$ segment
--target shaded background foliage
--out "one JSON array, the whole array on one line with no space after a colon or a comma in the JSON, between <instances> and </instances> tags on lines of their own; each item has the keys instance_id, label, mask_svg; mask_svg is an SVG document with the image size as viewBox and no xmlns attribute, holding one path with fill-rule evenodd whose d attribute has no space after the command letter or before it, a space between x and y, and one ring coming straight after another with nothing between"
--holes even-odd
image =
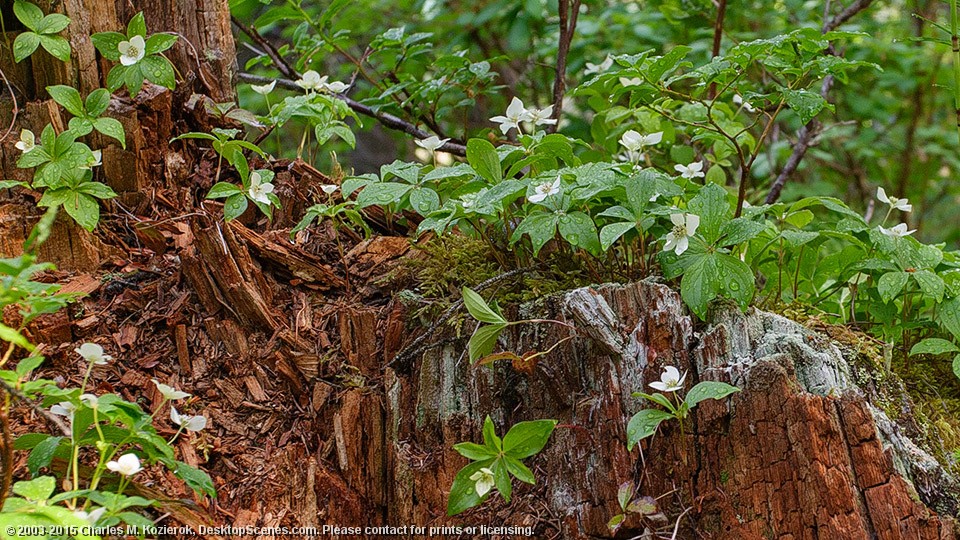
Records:
<instances>
[{"instance_id":1,"label":"shaded background foliage","mask_svg":"<svg viewBox=\"0 0 960 540\"><path fill-rule=\"evenodd\" d=\"M285 3L235 0L230 5L237 20L253 24L293 62L303 52L298 69L312 68L337 80L357 80L349 95L358 101L394 113L426 128L433 122L444 135L462 139L496 127L485 120L503 110L512 95L542 107L550 103L559 34L557 3L535 0L456 3L431 0L411 2L352 1L332 18L329 34L343 52L306 37L305 23L281 19ZM948 3L930 0L873 2L843 27L867 34L848 42L841 53L850 59L876 63L883 71L859 70L847 84L835 85L827 99L837 106L820 117L825 126L783 193L785 201L809 195L831 195L847 200L863 211L879 185L915 204L910 224L924 240L960 241L960 223L952 215L958 201L956 137L954 133L948 34L937 28L949 19ZM717 11L713 3L700 1L592 2L582 4L568 58L567 85L569 89L588 79L586 63L600 64L607 54L635 53L645 50L667 51L679 43L692 47L690 58L696 65L711 58ZM459 55L481 68L496 76L472 86L444 85L438 108L427 108L434 102L413 100L400 106L381 88L355 74L357 67L348 57L359 59L395 24L408 36L429 33L397 67L393 52L371 53L364 65L375 82L398 80L415 91L435 80L436 59ZM733 2L725 11L721 51L743 41L775 36L802 27L820 28L825 20L845 7L836 2ZM335 149L342 162L360 173L371 171L405 153L412 158L414 147L408 137L382 131L375 122L365 119L357 150ZM748 200L759 203L788 158L801 122L792 114L784 114L770 134L767 148L752 170L755 187ZM590 141L595 118L586 100L567 94L562 125L564 133ZM264 75L279 75L248 36L240 34L241 54L249 71ZM291 154L297 146L298 130L288 128L285 141L274 152ZM258 110L260 96L241 88L242 105ZM332 8L327 1L303 7L318 17ZM326 151L314 157L322 164L330 164ZM760 78L775 78L776 74L760 73Z\"/></svg>"}]
</instances>

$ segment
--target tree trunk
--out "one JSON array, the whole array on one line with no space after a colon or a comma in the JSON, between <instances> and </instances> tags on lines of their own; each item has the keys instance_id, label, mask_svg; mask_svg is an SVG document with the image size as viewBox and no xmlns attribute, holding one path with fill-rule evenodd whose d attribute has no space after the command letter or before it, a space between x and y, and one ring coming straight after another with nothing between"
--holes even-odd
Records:
<instances>
[{"instance_id":1,"label":"tree trunk","mask_svg":"<svg viewBox=\"0 0 960 540\"><path fill-rule=\"evenodd\" d=\"M31 172L17 169L15 163L21 153L13 147L22 128L39 134L48 122L61 132L70 116L50 99L44 88L57 84L73 85L83 96L104 85L112 63L100 57L88 36L103 31L125 31L127 22L138 12L144 11L148 33L175 32L180 36L177 44L166 53L183 79L174 92L148 84L133 100L124 93L115 95L106 114L120 120L126 132L126 150L116 141L94 133L86 138L90 148L103 150L103 166L96 172L97 179L111 186L119 195L115 202L105 202L106 210L121 214L124 209L139 214L156 201L149 199L158 187L171 188L181 198L163 203L188 209L193 203L186 181L197 158L170 146L169 139L197 125L197 108L203 109L203 100L192 96L202 95L217 103L235 101L236 52L231 29L227 0L68 0L37 2L45 13L60 12L72 19L65 33L72 47L70 63L60 62L41 49L17 65L8 51L0 56L0 68L10 81L13 97L4 87L0 102L0 135L11 125L10 134L0 143L0 178L29 181ZM62 215L52 241L41 247L40 258L70 270L92 270L118 253ZM38 216L34 198L15 198L0 209L0 257L18 254L23 239ZM12 42L17 34L17 20L4 10L9 31L5 38ZM135 249L137 241L127 238Z\"/></svg>"},{"instance_id":2,"label":"tree trunk","mask_svg":"<svg viewBox=\"0 0 960 540\"><path fill-rule=\"evenodd\" d=\"M578 338L540 361L531 375L517 372L505 362L491 369L469 365L462 340L431 350L409 365L386 370L382 397L355 390L344 395L337 418L339 465L347 484L385 524L532 526L540 538L558 532L565 538L611 537L606 522L618 512L617 489L622 482L635 481L639 494L658 498L668 532L679 521L680 538L732 538L955 539L953 515L958 514L958 483L931 454L944 455L937 440L923 441L903 386L869 356L782 317L758 311L720 310L704 334L698 334L677 293L662 285L644 282L631 285L581 289L522 307L520 316L563 320L574 323L591 338ZM447 494L456 472L468 462L450 449L456 442L481 440L481 423L490 414L501 432L518 421L545 418L559 419L560 425L545 450L531 461L539 483L519 490L510 506L493 497L483 506L453 519L443 516ZM657 379L664 365L674 365L688 373L687 388L704 379L738 384L743 390L728 400L702 402L682 440L676 423L664 423L659 434L627 453L625 427L630 416L645 405L631 393L645 390L645 382ZM518 328L500 342L509 351L544 350L569 332L560 326ZM625 539L641 533L645 524L634 518L619 533ZM358 517L331 509L330 523L349 523Z\"/></svg>"}]
</instances>

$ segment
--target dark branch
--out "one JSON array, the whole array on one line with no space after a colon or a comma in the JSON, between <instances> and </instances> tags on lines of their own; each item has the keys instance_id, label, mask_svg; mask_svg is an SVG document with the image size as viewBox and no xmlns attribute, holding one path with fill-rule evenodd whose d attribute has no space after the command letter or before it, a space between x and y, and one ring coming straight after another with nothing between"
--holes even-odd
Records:
<instances>
[{"instance_id":1,"label":"dark branch","mask_svg":"<svg viewBox=\"0 0 960 540\"><path fill-rule=\"evenodd\" d=\"M792 152L785 165L774 181L765 200L765 204L772 204L778 199L786 182L798 168L800 163L815 140L817 135L822 131L822 127L816 119L812 119L797 132L797 140L794 144ZM826 33L835 29L869 6L874 0L857 0L823 25L821 33ZM829 74L822 83L820 94L825 100L833 85L834 77ZM832 46L828 50L828 54L838 55Z\"/></svg>"},{"instance_id":2,"label":"dark branch","mask_svg":"<svg viewBox=\"0 0 960 540\"><path fill-rule=\"evenodd\" d=\"M562 113L562 102L565 91L565 83L567 59L570 47L575 31L580 8L581 0L573 0L572 5L569 0L559 0L560 31L553 91L553 105L552 118L558 122L549 127L549 132L555 132L559 124L559 120Z\"/></svg>"},{"instance_id":3,"label":"dark branch","mask_svg":"<svg viewBox=\"0 0 960 540\"><path fill-rule=\"evenodd\" d=\"M362 115L373 118L386 127L406 133L422 140L432 135L409 122L391 114L375 110L344 95L338 94L332 94L338 99L344 102L354 111ZM275 80L280 87L301 91L294 81L287 79L276 79L245 73L239 73L239 79L245 82L257 84L266 84ZM439 150L463 157L466 153L466 147L462 144L448 140Z\"/></svg>"}]
</instances>

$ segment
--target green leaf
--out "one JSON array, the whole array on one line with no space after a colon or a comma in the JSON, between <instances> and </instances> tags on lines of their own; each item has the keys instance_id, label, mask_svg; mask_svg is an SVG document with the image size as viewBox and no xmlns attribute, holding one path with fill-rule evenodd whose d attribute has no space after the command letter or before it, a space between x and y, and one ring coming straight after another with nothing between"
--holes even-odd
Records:
<instances>
[{"instance_id":1,"label":"green leaf","mask_svg":"<svg viewBox=\"0 0 960 540\"><path fill-rule=\"evenodd\" d=\"M496 459L491 466L491 470L493 471L496 489L498 490L506 502L510 503L512 492L512 484L506 464L504 459Z\"/></svg>"},{"instance_id":2,"label":"green leaf","mask_svg":"<svg viewBox=\"0 0 960 540\"><path fill-rule=\"evenodd\" d=\"M119 61L121 55L119 49L119 42L128 40L126 36L117 32L103 32L94 34L90 37L92 42L101 55L110 60L115 62Z\"/></svg>"},{"instance_id":3,"label":"green leaf","mask_svg":"<svg viewBox=\"0 0 960 540\"><path fill-rule=\"evenodd\" d=\"M108 199L116 197L118 195L108 186L99 182L92 182L88 181L82 183L77 186L76 191L87 194L99 199Z\"/></svg>"},{"instance_id":4,"label":"green leaf","mask_svg":"<svg viewBox=\"0 0 960 540\"><path fill-rule=\"evenodd\" d=\"M700 218L700 225L696 232L703 236L707 242L712 244L720 236L722 226L728 221L732 214L726 189L716 184L708 184L701 188L699 192L690 202L688 206L690 212L697 214Z\"/></svg>"},{"instance_id":5,"label":"green leaf","mask_svg":"<svg viewBox=\"0 0 960 540\"><path fill-rule=\"evenodd\" d=\"M728 254L715 254L720 286L725 295L735 300L743 310L748 308L755 291L755 279L752 271L749 266L738 258Z\"/></svg>"},{"instance_id":6,"label":"green leaf","mask_svg":"<svg viewBox=\"0 0 960 540\"><path fill-rule=\"evenodd\" d=\"M410 193L409 200L414 210L423 217L440 208L440 199L436 191L430 188L424 187L416 187Z\"/></svg>"},{"instance_id":7,"label":"green leaf","mask_svg":"<svg viewBox=\"0 0 960 540\"><path fill-rule=\"evenodd\" d=\"M44 440L35 446L30 453L27 460L27 466L31 476L36 476L41 468L49 466L63 437L50 437Z\"/></svg>"},{"instance_id":8,"label":"green leaf","mask_svg":"<svg viewBox=\"0 0 960 540\"><path fill-rule=\"evenodd\" d=\"M176 86L176 78L174 69L171 63L164 57L157 55L150 55L143 58L139 64L141 73L151 82L157 85L173 90Z\"/></svg>"},{"instance_id":9,"label":"green leaf","mask_svg":"<svg viewBox=\"0 0 960 540\"><path fill-rule=\"evenodd\" d=\"M628 450L632 450L635 445L641 440L654 434L661 422L674 417L671 414L657 409L642 409L629 420L627 428Z\"/></svg>"},{"instance_id":10,"label":"green leaf","mask_svg":"<svg viewBox=\"0 0 960 540\"><path fill-rule=\"evenodd\" d=\"M559 220L559 216L554 213L539 212L527 216L516 228L511 238L511 242L516 242L521 238L523 234L527 234L530 238L535 255L539 253L540 249L549 241L554 238L557 228L557 224Z\"/></svg>"},{"instance_id":11,"label":"green leaf","mask_svg":"<svg viewBox=\"0 0 960 540\"><path fill-rule=\"evenodd\" d=\"M907 282L909 275L907 272L897 271L886 273L880 277L877 283L877 290L882 300L886 303L888 303L897 297Z\"/></svg>"},{"instance_id":12,"label":"green leaf","mask_svg":"<svg viewBox=\"0 0 960 540\"><path fill-rule=\"evenodd\" d=\"M34 30L40 34L56 34L65 30L70 23L70 18L62 14L56 13L51 13L46 16L39 22Z\"/></svg>"},{"instance_id":13,"label":"green leaf","mask_svg":"<svg viewBox=\"0 0 960 540\"><path fill-rule=\"evenodd\" d=\"M198 494L204 494L212 497L216 497L216 489L210 477L206 472L182 462L177 461L174 474Z\"/></svg>"},{"instance_id":14,"label":"green leaf","mask_svg":"<svg viewBox=\"0 0 960 540\"><path fill-rule=\"evenodd\" d=\"M506 454L503 459L509 473L521 481L528 484L534 485L536 481L535 477L532 471L517 459Z\"/></svg>"},{"instance_id":15,"label":"green leaf","mask_svg":"<svg viewBox=\"0 0 960 540\"><path fill-rule=\"evenodd\" d=\"M697 257L686 269L681 280L681 296L686 304L701 320L705 319L709 304L717 295L721 288L720 275L715 258L711 255L705 254Z\"/></svg>"},{"instance_id":16,"label":"green leaf","mask_svg":"<svg viewBox=\"0 0 960 540\"><path fill-rule=\"evenodd\" d=\"M502 449L502 441L496 434L495 427L492 420L488 414L485 418L482 430L483 437L485 445L492 450L496 451L498 454Z\"/></svg>"},{"instance_id":17,"label":"green leaf","mask_svg":"<svg viewBox=\"0 0 960 540\"><path fill-rule=\"evenodd\" d=\"M728 221L721 226L721 235L722 239L719 245L726 246L737 245L751 240L761 233L766 228L765 224L741 217Z\"/></svg>"},{"instance_id":18,"label":"green leaf","mask_svg":"<svg viewBox=\"0 0 960 540\"><path fill-rule=\"evenodd\" d=\"M113 118L105 117L103 118L99 118L93 121L93 127L99 132L104 135L115 139L120 142L122 147L125 148L125 131L121 123Z\"/></svg>"},{"instance_id":19,"label":"green leaf","mask_svg":"<svg viewBox=\"0 0 960 540\"><path fill-rule=\"evenodd\" d=\"M22 0L15 0L13 7L14 13L18 20L31 30L36 30L44 16L43 11L35 5L29 2Z\"/></svg>"},{"instance_id":20,"label":"green leaf","mask_svg":"<svg viewBox=\"0 0 960 540\"><path fill-rule=\"evenodd\" d=\"M471 460L482 460L492 458L498 456L496 451L485 446L470 442L464 442L453 445L453 447L457 452Z\"/></svg>"},{"instance_id":21,"label":"green leaf","mask_svg":"<svg viewBox=\"0 0 960 540\"><path fill-rule=\"evenodd\" d=\"M960 378L960 354L958 354L954 359L952 363L952 366L953 372L957 378Z\"/></svg>"},{"instance_id":22,"label":"green leaf","mask_svg":"<svg viewBox=\"0 0 960 540\"><path fill-rule=\"evenodd\" d=\"M592 219L586 214L582 212L571 212L571 213L560 216L558 222L558 228L560 235L572 245L581 248L594 255L599 256L601 250L601 246L598 237L596 227Z\"/></svg>"},{"instance_id":23,"label":"green leaf","mask_svg":"<svg viewBox=\"0 0 960 540\"><path fill-rule=\"evenodd\" d=\"M243 192L232 194L227 198L224 204L224 216L226 221L230 221L240 216L248 208L248 202L247 198Z\"/></svg>"},{"instance_id":24,"label":"green leaf","mask_svg":"<svg viewBox=\"0 0 960 540\"><path fill-rule=\"evenodd\" d=\"M0 322L0 340L14 344L30 351L34 351L34 346L23 336L15 329L8 326Z\"/></svg>"},{"instance_id":25,"label":"green leaf","mask_svg":"<svg viewBox=\"0 0 960 540\"><path fill-rule=\"evenodd\" d=\"M88 114L93 117L98 117L106 111L110 103L111 95L109 91L103 88L92 91L87 97L85 104L85 108Z\"/></svg>"},{"instance_id":26,"label":"green leaf","mask_svg":"<svg viewBox=\"0 0 960 540\"><path fill-rule=\"evenodd\" d=\"M925 354L938 355L950 352L960 352L960 349L953 343L947 340L939 338L926 338L913 346L910 351L909 355Z\"/></svg>"},{"instance_id":27,"label":"green leaf","mask_svg":"<svg viewBox=\"0 0 960 540\"><path fill-rule=\"evenodd\" d=\"M615 242L627 232L635 228L636 224L632 222L618 222L604 226L601 230L599 236L602 251L607 251Z\"/></svg>"},{"instance_id":28,"label":"green leaf","mask_svg":"<svg viewBox=\"0 0 960 540\"><path fill-rule=\"evenodd\" d=\"M152 35L145 40L145 55L153 55L165 51L174 45L178 39L178 35L167 33L158 33Z\"/></svg>"},{"instance_id":29,"label":"green leaf","mask_svg":"<svg viewBox=\"0 0 960 540\"><path fill-rule=\"evenodd\" d=\"M489 468L493 462L492 458L491 460L476 461L469 464L459 471L455 477L449 493L447 508L447 515L451 516L455 515L480 504L489 496L489 492L482 498L477 495L475 482L469 478L482 468Z\"/></svg>"},{"instance_id":30,"label":"green leaf","mask_svg":"<svg viewBox=\"0 0 960 540\"><path fill-rule=\"evenodd\" d=\"M42 476L29 481L20 481L15 483L12 489L14 493L32 501L46 501L52 495L56 485L56 479L52 476Z\"/></svg>"},{"instance_id":31,"label":"green leaf","mask_svg":"<svg viewBox=\"0 0 960 540\"><path fill-rule=\"evenodd\" d=\"M56 58L64 62L68 62L70 59L70 55L71 49L68 41L64 38L58 35L40 35L39 37L40 43L46 51Z\"/></svg>"},{"instance_id":32,"label":"green leaf","mask_svg":"<svg viewBox=\"0 0 960 540\"><path fill-rule=\"evenodd\" d=\"M42 364L44 360L44 356L30 356L20 360L16 366L15 371L19 378L26 378L31 372Z\"/></svg>"},{"instance_id":33,"label":"green leaf","mask_svg":"<svg viewBox=\"0 0 960 540\"><path fill-rule=\"evenodd\" d=\"M546 444L556 425L557 420L537 420L517 423L506 434L503 439L503 452L509 456L519 459L524 459L540 452Z\"/></svg>"},{"instance_id":34,"label":"green leaf","mask_svg":"<svg viewBox=\"0 0 960 540\"><path fill-rule=\"evenodd\" d=\"M913 277L918 284L922 293L938 302L942 301L944 295L945 285L944 280L934 273L928 270L918 270L912 273Z\"/></svg>"},{"instance_id":35,"label":"green leaf","mask_svg":"<svg viewBox=\"0 0 960 540\"><path fill-rule=\"evenodd\" d=\"M36 50L40 43L40 36L33 32L23 32L17 36L13 43L13 52L15 61L18 63L31 55Z\"/></svg>"},{"instance_id":36,"label":"green leaf","mask_svg":"<svg viewBox=\"0 0 960 540\"><path fill-rule=\"evenodd\" d=\"M783 89L783 94L788 107L794 111L799 117L802 123L806 124L821 112L827 104L826 100L818 93L808 90L797 90Z\"/></svg>"},{"instance_id":37,"label":"green leaf","mask_svg":"<svg viewBox=\"0 0 960 540\"><path fill-rule=\"evenodd\" d=\"M146 37L147 32L143 12L141 11L136 14L128 23L127 28L127 38L131 38L138 35L141 36Z\"/></svg>"},{"instance_id":38,"label":"green leaf","mask_svg":"<svg viewBox=\"0 0 960 540\"><path fill-rule=\"evenodd\" d=\"M692 409L701 402L707 399L722 399L741 390L736 387L725 383L714 381L702 381L689 390L684 400L690 409Z\"/></svg>"},{"instance_id":39,"label":"green leaf","mask_svg":"<svg viewBox=\"0 0 960 540\"><path fill-rule=\"evenodd\" d=\"M471 337L468 344L469 360L473 362L492 353L501 332L508 325L504 324L490 324L492 325L482 326L478 328Z\"/></svg>"},{"instance_id":40,"label":"green leaf","mask_svg":"<svg viewBox=\"0 0 960 540\"><path fill-rule=\"evenodd\" d=\"M72 87L64 85L47 86L46 89L55 102L62 106L74 116L83 116L85 112L83 101L78 91Z\"/></svg>"},{"instance_id":41,"label":"green leaf","mask_svg":"<svg viewBox=\"0 0 960 540\"><path fill-rule=\"evenodd\" d=\"M489 182L494 184L499 183L502 179L502 172L499 158L495 147L490 142L483 139L474 138L468 141L466 152L468 162L480 176Z\"/></svg>"},{"instance_id":42,"label":"green leaf","mask_svg":"<svg viewBox=\"0 0 960 540\"><path fill-rule=\"evenodd\" d=\"M96 200L90 195L73 191L63 203L64 210L80 225L86 230L91 231L95 228L99 220L99 205Z\"/></svg>"},{"instance_id":43,"label":"green leaf","mask_svg":"<svg viewBox=\"0 0 960 540\"><path fill-rule=\"evenodd\" d=\"M241 188L234 184L226 182L219 182L211 188L206 197L208 199L225 198L237 194L242 194L243 192Z\"/></svg>"},{"instance_id":44,"label":"green leaf","mask_svg":"<svg viewBox=\"0 0 960 540\"><path fill-rule=\"evenodd\" d=\"M386 206L401 200L414 186L393 182L380 182L368 184L358 195L356 199L360 208L363 208L374 205L381 206Z\"/></svg>"},{"instance_id":45,"label":"green leaf","mask_svg":"<svg viewBox=\"0 0 960 540\"><path fill-rule=\"evenodd\" d=\"M462 296L465 306L472 317L479 321L494 324L505 324L508 322L499 314L494 311L478 293L468 287L462 287Z\"/></svg>"},{"instance_id":46,"label":"green leaf","mask_svg":"<svg viewBox=\"0 0 960 540\"><path fill-rule=\"evenodd\" d=\"M780 233L790 247L798 247L807 243L820 237L820 232L809 231L785 230Z\"/></svg>"}]
</instances>

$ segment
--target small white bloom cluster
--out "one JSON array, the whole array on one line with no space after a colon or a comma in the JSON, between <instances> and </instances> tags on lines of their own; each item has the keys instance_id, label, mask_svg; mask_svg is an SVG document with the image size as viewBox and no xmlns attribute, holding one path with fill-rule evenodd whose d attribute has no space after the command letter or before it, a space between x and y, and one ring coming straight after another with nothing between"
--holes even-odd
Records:
<instances>
[{"instance_id":1,"label":"small white bloom cluster","mask_svg":"<svg viewBox=\"0 0 960 540\"><path fill-rule=\"evenodd\" d=\"M308 70L294 83L309 92L316 92L325 91L336 94L341 94L349 88L348 84L338 81L328 82L328 75L320 76L318 72L314 70Z\"/></svg>"},{"instance_id":2,"label":"small white bloom cluster","mask_svg":"<svg viewBox=\"0 0 960 540\"><path fill-rule=\"evenodd\" d=\"M558 120L550 118L553 112L553 104L543 109L530 108L526 108L521 100L517 97L513 97L504 115L500 115L490 118L490 121L500 124L500 130L505 136L512 128L521 131L520 122L528 122L537 125L554 125Z\"/></svg>"},{"instance_id":3,"label":"small white bloom cluster","mask_svg":"<svg viewBox=\"0 0 960 540\"><path fill-rule=\"evenodd\" d=\"M912 212L912 206L906 198L900 198L888 196L883 187L878 187L877 197L881 202L886 203L889 207L888 214L894 210L899 210L905 212ZM878 227L879 231L883 234L891 238L900 238L911 235L915 230L908 230L908 225L905 223L901 223L890 228Z\"/></svg>"}]
</instances>

